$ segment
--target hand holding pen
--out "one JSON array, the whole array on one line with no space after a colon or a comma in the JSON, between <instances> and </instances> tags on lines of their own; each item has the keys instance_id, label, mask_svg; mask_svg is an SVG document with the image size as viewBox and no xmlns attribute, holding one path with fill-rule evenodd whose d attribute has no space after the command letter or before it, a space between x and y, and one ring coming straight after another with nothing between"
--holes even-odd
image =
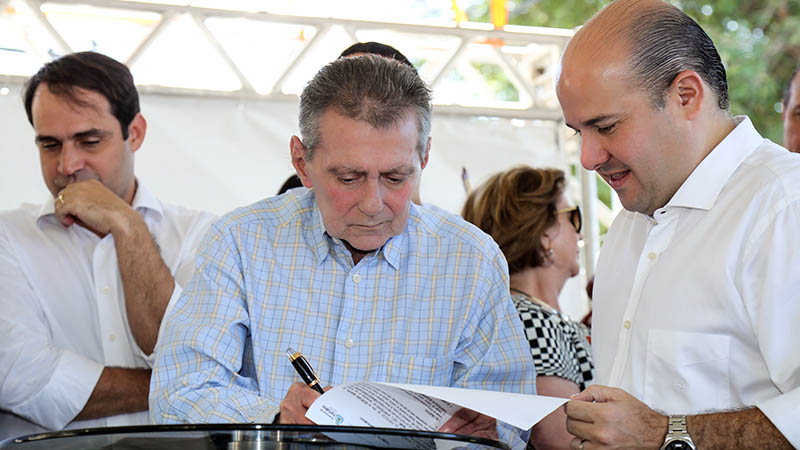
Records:
<instances>
[{"instance_id":1,"label":"hand holding pen","mask_svg":"<svg viewBox=\"0 0 800 450\"><path fill-rule=\"evenodd\" d=\"M304 382L298 382L291 385L286 395L280 404L280 413L276 418L276 423L287 424L314 424L304 416L311 404L324 392L316 375L307 360L298 352L289 347L286 351L292 365L301 377ZM311 392L308 388L310 387L317 392Z\"/></svg>"},{"instance_id":2,"label":"hand holding pen","mask_svg":"<svg viewBox=\"0 0 800 450\"><path fill-rule=\"evenodd\" d=\"M313 369L305 357L299 351L295 351L293 348L289 347L286 351L290 361L293 366L304 382L311 388L324 395L324 391L321 386L318 378Z\"/></svg>"}]
</instances>

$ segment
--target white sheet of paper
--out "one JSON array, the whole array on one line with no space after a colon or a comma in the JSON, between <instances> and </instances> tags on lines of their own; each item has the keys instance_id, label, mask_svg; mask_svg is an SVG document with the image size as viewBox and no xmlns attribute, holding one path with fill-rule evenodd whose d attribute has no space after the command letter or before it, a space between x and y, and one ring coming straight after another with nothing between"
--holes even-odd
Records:
<instances>
[{"instance_id":1,"label":"white sheet of paper","mask_svg":"<svg viewBox=\"0 0 800 450\"><path fill-rule=\"evenodd\" d=\"M428 431L434 431L441 427L461 406L456 405L411 391L376 383L357 382L335 386L314 402L306 413L306 417L320 425L339 425L410 429Z\"/></svg>"},{"instance_id":2,"label":"white sheet of paper","mask_svg":"<svg viewBox=\"0 0 800 450\"><path fill-rule=\"evenodd\" d=\"M319 425L339 425L399 428L436 431L461 407L465 407L526 430L567 401L561 398L491 391L431 386L384 383L359 382L336 386L315 401L305 416ZM427 398L415 394L424 394Z\"/></svg>"},{"instance_id":3,"label":"white sheet of paper","mask_svg":"<svg viewBox=\"0 0 800 450\"><path fill-rule=\"evenodd\" d=\"M566 402L568 400L563 398L492 391L432 386L386 383L379 383L386 385L416 392L465 407L510 424L518 428L525 430L532 428L536 423Z\"/></svg>"}]
</instances>

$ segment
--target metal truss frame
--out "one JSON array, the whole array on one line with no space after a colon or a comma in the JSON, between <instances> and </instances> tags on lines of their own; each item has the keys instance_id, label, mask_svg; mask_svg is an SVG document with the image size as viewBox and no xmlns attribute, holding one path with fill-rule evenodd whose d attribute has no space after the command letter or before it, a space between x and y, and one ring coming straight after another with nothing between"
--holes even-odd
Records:
<instances>
[{"instance_id":1,"label":"metal truss frame","mask_svg":"<svg viewBox=\"0 0 800 450\"><path fill-rule=\"evenodd\" d=\"M233 92L145 85L139 86L140 92L150 94L260 99L272 101L296 101L297 96L284 94L281 89L293 72L333 27L339 25L356 42L356 32L362 30L386 30L401 33L442 36L457 38L459 42L430 80L429 85L434 90L465 55L470 43L495 42L494 52L507 77L523 97L530 99L528 108L488 106L435 105L436 114L495 117L513 119L550 121L554 124L554 139L561 153L565 155L567 137L560 108L537 104L535 90L548 80L524 76L511 58L501 50L502 45L527 46L531 44L547 44L555 46L559 55L573 34L572 30L534 27L507 26L502 30L494 30L490 24L465 23L442 26L302 16L152 3L141 1L99 0L56 0L48 3L72 5L84 5L105 8L161 14L161 20L137 46L125 63L130 67L149 49L165 29L178 17L188 13L203 36L241 83L241 88ZM258 93L243 72L204 23L206 18L245 18L255 21L312 26L317 31L276 79L269 94ZM601 216L610 216L610 210L597 200L595 176L581 168L579 178L586 218L584 265L588 279L594 272L594 262L599 249L599 232L596 217L600 208ZM74 51L41 11L42 0L20 0L30 8L36 19L61 48L64 54ZM0 82L21 84L25 78L0 74ZM0 0L0 11L8 4L10 0ZM552 59L543 63L554 66ZM537 55L543 59L553 55Z\"/></svg>"}]
</instances>

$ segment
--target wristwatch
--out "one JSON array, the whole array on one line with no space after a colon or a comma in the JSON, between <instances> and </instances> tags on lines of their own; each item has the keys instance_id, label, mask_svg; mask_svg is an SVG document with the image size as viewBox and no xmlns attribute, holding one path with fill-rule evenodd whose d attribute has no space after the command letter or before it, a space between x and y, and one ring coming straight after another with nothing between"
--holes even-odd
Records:
<instances>
[{"instance_id":1,"label":"wristwatch","mask_svg":"<svg viewBox=\"0 0 800 450\"><path fill-rule=\"evenodd\" d=\"M660 450L696 450L696 447L688 433L686 415L670 415L667 434L663 445L662 445Z\"/></svg>"}]
</instances>

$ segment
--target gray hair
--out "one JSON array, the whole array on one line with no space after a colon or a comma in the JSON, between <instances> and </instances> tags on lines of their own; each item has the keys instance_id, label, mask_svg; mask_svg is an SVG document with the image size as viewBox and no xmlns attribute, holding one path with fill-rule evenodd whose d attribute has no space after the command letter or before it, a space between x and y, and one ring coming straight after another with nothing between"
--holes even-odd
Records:
<instances>
[{"instance_id":1,"label":"gray hair","mask_svg":"<svg viewBox=\"0 0 800 450\"><path fill-rule=\"evenodd\" d=\"M407 117L411 111L415 114L419 136L417 147L420 159L424 160L431 123L431 91L413 68L383 57L374 55L364 55L355 57L340 58L324 66L305 87L300 97L299 129L306 152L305 160L311 161L314 149L321 143L320 121L323 114L330 109L348 118L366 122L375 128L384 129L396 124Z\"/></svg>"},{"instance_id":2,"label":"gray hair","mask_svg":"<svg viewBox=\"0 0 800 450\"><path fill-rule=\"evenodd\" d=\"M630 65L633 81L649 94L654 105L662 109L665 105L667 91L677 75L686 70L695 71L711 88L716 95L719 109L727 112L729 108L728 88L726 77L726 71L712 40L694 20L674 6L664 3L650 8L639 8L633 12L636 17L626 17L630 22L630 28L626 34L631 56ZM619 7L624 7L623 2L615 2L605 9L612 9L619 3Z\"/></svg>"}]
</instances>

